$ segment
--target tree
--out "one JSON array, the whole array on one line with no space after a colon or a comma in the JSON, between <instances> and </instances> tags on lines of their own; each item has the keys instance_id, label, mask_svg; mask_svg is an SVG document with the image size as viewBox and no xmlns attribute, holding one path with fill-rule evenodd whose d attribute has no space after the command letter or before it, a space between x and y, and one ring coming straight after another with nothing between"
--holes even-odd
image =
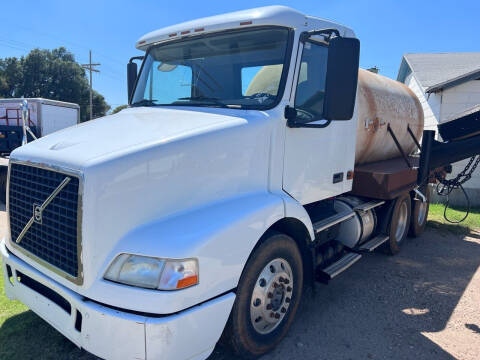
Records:
<instances>
[{"instance_id":1,"label":"tree","mask_svg":"<svg viewBox=\"0 0 480 360\"><path fill-rule=\"evenodd\" d=\"M0 59L0 97L10 98L15 97L39 97L76 103L80 105L82 122L87 120L89 101L89 85L85 71L75 60L74 55L62 47L51 50L34 49L26 56L19 59L15 57ZM94 117L104 116L110 108L102 95L93 90L93 113Z\"/></svg>"},{"instance_id":2,"label":"tree","mask_svg":"<svg viewBox=\"0 0 480 360\"><path fill-rule=\"evenodd\" d=\"M114 108L111 114L114 114L119 112L124 109L128 107L128 105L119 105L121 106L116 106L118 107Z\"/></svg>"}]
</instances>

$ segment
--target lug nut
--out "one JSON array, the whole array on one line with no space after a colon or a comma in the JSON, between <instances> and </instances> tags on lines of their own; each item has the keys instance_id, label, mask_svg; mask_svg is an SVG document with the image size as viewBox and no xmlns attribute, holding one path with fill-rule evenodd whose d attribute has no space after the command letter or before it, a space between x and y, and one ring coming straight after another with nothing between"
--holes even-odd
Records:
<instances>
[{"instance_id":1,"label":"lug nut","mask_svg":"<svg viewBox=\"0 0 480 360\"><path fill-rule=\"evenodd\" d=\"M267 295L267 297L271 299L272 297L273 299L273 293L269 292Z\"/></svg>"},{"instance_id":2,"label":"lug nut","mask_svg":"<svg viewBox=\"0 0 480 360\"><path fill-rule=\"evenodd\" d=\"M287 286L288 285L290 281L287 279L285 279L284 282Z\"/></svg>"},{"instance_id":3,"label":"lug nut","mask_svg":"<svg viewBox=\"0 0 480 360\"><path fill-rule=\"evenodd\" d=\"M285 300L286 303L290 303L291 299L288 297L286 297Z\"/></svg>"},{"instance_id":4,"label":"lug nut","mask_svg":"<svg viewBox=\"0 0 480 360\"><path fill-rule=\"evenodd\" d=\"M274 288L278 288L279 286L279 284L275 282L273 285Z\"/></svg>"},{"instance_id":5,"label":"lug nut","mask_svg":"<svg viewBox=\"0 0 480 360\"><path fill-rule=\"evenodd\" d=\"M271 304L267 304L266 308L267 310L271 310L272 309L272 305Z\"/></svg>"},{"instance_id":6,"label":"lug nut","mask_svg":"<svg viewBox=\"0 0 480 360\"><path fill-rule=\"evenodd\" d=\"M271 318L274 318L275 317L275 313L273 312L271 312L270 315Z\"/></svg>"},{"instance_id":7,"label":"lug nut","mask_svg":"<svg viewBox=\"0 0 480 360\"><path fill-rule=\"evenodd\" d=\"M276 313L275 316L276 319L279 319L280 318L280 314L278 313Z\"/></svg>"},{"instance_id":8,"label":"lug nut","mask_svg":"<svg viewBox=\"0 0 480 360\"><path fill-rule=\"evenodd\" d=\"M286 313L286 308L284 307L282 307L281 311L282 313Z\"/></svg>"},{"instance_id":9,"label":"lug nut","mask_svg":"<svg viewBox=\"0 0 480 360\"><path fill-rule=\"evenodd\" d=\"M292 291L292 287L288 286L287 288L287 292L291 292Z\"/></svg>"},{"instance_id":10,"label":"lug nut","mask_svg":"<svg viewBox=\"0 0 480 360\"><path fill-rule=\"evenodd\" d=\"M279 280L280 283L284 282L284 278L282 277L280 277Z\"/></svg>"}]
</instances>

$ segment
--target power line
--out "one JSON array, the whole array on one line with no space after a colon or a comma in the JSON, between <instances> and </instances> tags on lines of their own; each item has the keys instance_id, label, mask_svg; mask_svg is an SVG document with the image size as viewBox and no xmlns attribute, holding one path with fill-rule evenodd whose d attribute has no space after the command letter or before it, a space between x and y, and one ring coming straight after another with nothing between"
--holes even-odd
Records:
<instances>
[{"instance_id":1,"label":"power line","mask_svg":"<svg viewBox=\"0 0 480 360\"><path fill-rule=\"evenodd\" d=\"M92 58L91 49L89 52L89 63L87 64L82 64L81 66L88 71L89 71L90 83L90 120L94 119L93 118L93 104L92 85L92 72L96 72L99 73L100 71L96 69L95 70L95 66L99 66L102 64L98 63L92 63Z\"/></svg>"}]
</instances>

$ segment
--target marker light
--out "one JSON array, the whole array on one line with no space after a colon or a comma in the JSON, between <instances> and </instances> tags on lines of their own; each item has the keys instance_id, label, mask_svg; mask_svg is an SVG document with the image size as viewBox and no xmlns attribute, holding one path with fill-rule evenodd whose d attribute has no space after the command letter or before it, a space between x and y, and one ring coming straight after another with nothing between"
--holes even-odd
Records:
<instances>
[{"instance_id":1,"label":"marker light","mask_svg":"<svg viewBox=\"0 0 480 360\"><path fill-rule=\"evenodd\" d=\"M121 254L112 262L104 276L106 280L133 286L144 288L164 290L177 290L186 288L198 284L199 280L198 267L198 261L195 259L175 260L126 254Z\"/></svg>"}]
</instances>

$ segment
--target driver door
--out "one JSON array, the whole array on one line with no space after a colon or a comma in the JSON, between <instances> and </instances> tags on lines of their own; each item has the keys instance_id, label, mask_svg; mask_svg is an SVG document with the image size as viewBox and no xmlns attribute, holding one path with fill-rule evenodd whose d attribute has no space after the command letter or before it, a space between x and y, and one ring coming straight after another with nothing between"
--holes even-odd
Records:
<instances>
[{"instance_id":1,"label":"driver door","mask_svg":"<svg viewBox=\"0 0 480 360\"><path fill-rule=\"evenodd\" d=\"M284 190L303 205L341 194L351 190L355 153L356 127L356 116L347 121L328 121L323 118L323 110L327 70L328 47L325 43L309 39L301 47L297 60L297 67L291 101L291 106L296 109L298 118L303 122L323 126L312 128L304 127L294 128L286 127L283 185Z\"/></svg>"}]
</instances>

